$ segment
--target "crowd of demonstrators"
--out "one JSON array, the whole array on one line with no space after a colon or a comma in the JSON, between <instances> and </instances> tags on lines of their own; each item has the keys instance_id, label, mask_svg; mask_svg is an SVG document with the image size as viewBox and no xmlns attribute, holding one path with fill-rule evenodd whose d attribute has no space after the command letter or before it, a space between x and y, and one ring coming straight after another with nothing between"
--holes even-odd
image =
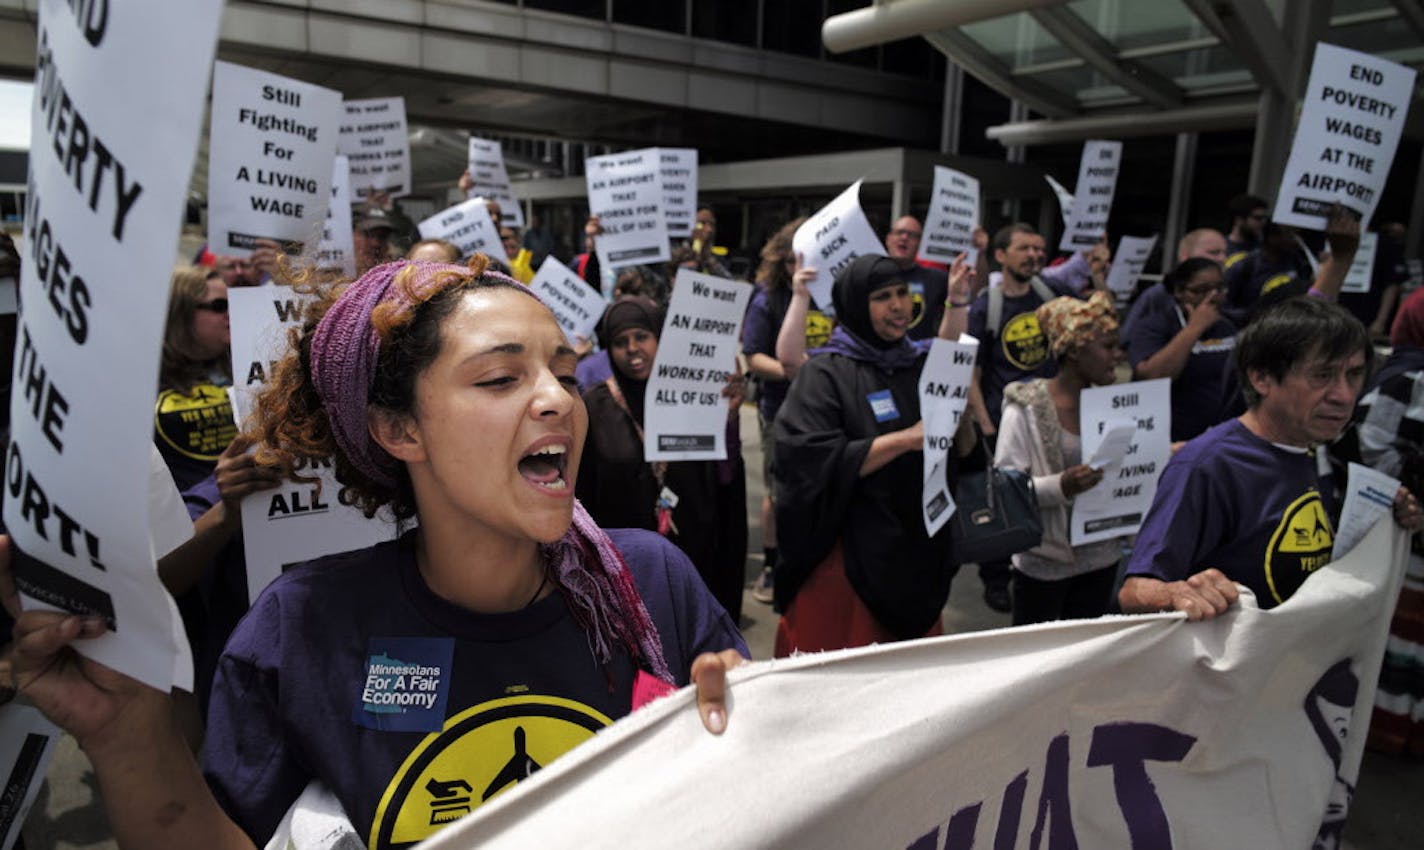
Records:
<instances>
[{"instance_id":1,"label":"crowd of demonstrators","mask_svg":"<svg viewBox=\"0 0 1424 850\"><path fill-rule=\"evenodd\" d=\"M715 733L726 727L723 672L747 653L743 641L682 554L658 535L637 531L603 532L573 499L587 419L572 382L575 355L551 315L524 287L489 271L478 257L469 267L405 262L382 264L347 286L325 288L311 308L296 349L286 355L256 405L257 462L287 477L304 461L334 456L337 474L369 514L382 509L419 524L395 541L296 567L273 582L235 632L221 660L213 693L202 774L173 725L170 697L74 653L70 643L102 632L101 621L38 609L19 613L7 565L0 570L6 607L17 615L12 675L24 694L76 738L93 763L111 825L125 847L250 847L263 844L308 782L324 783L353 824L373 823L382 794L425 731L370 733L383 715L370 714L368 724L330 721L350 717L371 637L395 633L445 648L448 714L526 689L578 702L611 719L629 712L646 679L668 686L696 681L704 724Z\"/></svg>"},{"instance_id":2,"label":"crowd of demonstrators","mask_svg":"<svg viewBox=\"0 0 1424 850\"><path fill-rule=\"evenodd\" d=\"M1059 369L1052 378L1034 378L1007 385L994 458L996 466L1030 473L1044 525L1041 544L1012 557L1011 589L1013 626L1059 619L1096 618L1109 610L1122 544L1119 538L1075 546L1069 540L1069 517L1074 498L1101 483L1103 472L1083 463L1080 427L1080 397L1085 388L1113 384L1122 355L1117 336L1117 319L1108 293L1096 292L1086 300L1060 296L1038 307L1037 317Z\"/></svg>"},{"instance_id":3,"label":"crowd of demonstrators","mask_svg":"<svg viewBox=\"0 0 1424 850\"><path fill-rule=\"evenodd\" d=\"M647 383L651 375L664 320L664 308L645 296L627 295L610 304L598 328L599 344L610 354L613 374L583 394L590 421L576 493L594 519L603 527L653 529L678 546L686 554L733 622L740 622L747 543L746 481L736 420L743 397L741 374L730 373L724 393L728 400L727 461L646 461L644 454L644 417Z\"/></svg>"}]
</instances>

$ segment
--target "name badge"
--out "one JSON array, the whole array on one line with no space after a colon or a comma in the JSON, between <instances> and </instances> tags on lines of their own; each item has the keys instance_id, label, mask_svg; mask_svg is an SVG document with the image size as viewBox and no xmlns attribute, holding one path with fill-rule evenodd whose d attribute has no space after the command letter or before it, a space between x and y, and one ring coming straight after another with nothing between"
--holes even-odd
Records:
<instances>
[{"instance_id":1,"label":"name badge","mask_svg":"<svg viewBox=\"0 0 1424 850\"><path fill-rule=\"evenodd\" d=\"M894 401L891 392L887 389L868 394L867 399L876 421L882 423L898 419L900 415Z\"/></svg>"},{"instance_id":2,"label":"name badge","mask_svg":"<svg viewBox=\"0 0 1424 850\"><path fill-rule=\"evenodd\" d=\"M440 731L443 727L452 670L454 638L415 638L373 637L368 640L367 660L353 709L353 720L357 725L382 731L419 732Z\"/></svg>"}]
</instances>

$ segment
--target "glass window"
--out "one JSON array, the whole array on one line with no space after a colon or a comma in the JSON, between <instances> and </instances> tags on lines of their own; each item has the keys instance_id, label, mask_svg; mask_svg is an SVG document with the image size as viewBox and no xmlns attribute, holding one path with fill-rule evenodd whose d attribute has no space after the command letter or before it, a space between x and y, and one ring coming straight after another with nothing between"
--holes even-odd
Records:
<instances>
[{"instance_id":1,"label":"glass window","mask_svg":"<svg viewBox=\"0 0 1424 850\"><path fill-rule=\"evenodd\" d=\"M978 43L981 47L1012 68L1071 58L1075 56L1054 38L1026 13L1018 13L1013 15L978 22L960 27L960 31Z\"/></svg>"},{"instance_id":2,"label":"glass window","mask_svg":"<svg viewBox=\"0 0 1424 850\"><path fill-rule=\"evenodd\" d=\"M613 0L613 22L638 26L681 34L686 32L685 10L686 4L677 0Z\"/></svg>"},{"instance_id":3,"label":"glass window","mask_svg":"<svg viewBox=\"0 0 1424 850\"><path fill-rule=\"evenodd\" d=\"M819 57L821 53L822 0L763 0L763 37L762 48L811 57Z\"/></svg>"},{"instance_id":4,"label":"glass window","mask_svg":"<svg viewBox=\"0 0 1424 850\"><path fill-rule=\"evenodd\" d=\"M755 47L757 34L757 0L693 0L692 36ZM665 0L665 2L678 2L678 0Z\"/></svg>"},{"instance_id":5,"label":"glass window","mask_svg":"<svg viewBox=\"0 0 1424 850\"><path fill-rule=\"evenodd\" d=\"M1147 3L1136 0L1072 0L1067 7L1119 50L1135 48L1199 37L1208 34L1204 26L1179 0L1153 0Z\"/></svg>"},{"instance_id":6,"label":"glass window","mask_svg":"<svg viewBox=\"0 0 1424 850\"><path fill-rule=\"evenodd\" d=\"M607 9L606 0L524 0L524 7L529 8L555 12L600 20L606 20Z\"/></svg>"}]
</instances>

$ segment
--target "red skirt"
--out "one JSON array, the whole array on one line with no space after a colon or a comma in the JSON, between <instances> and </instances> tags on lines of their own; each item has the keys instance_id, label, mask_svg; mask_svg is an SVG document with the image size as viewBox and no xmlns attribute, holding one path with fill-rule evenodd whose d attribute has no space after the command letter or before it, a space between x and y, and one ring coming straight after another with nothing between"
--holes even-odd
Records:
<instances>
[{"instance_id":1,"label":"red skirt","mask_svg":"<svg viewBox=\"0 0 1424 850\"><path fill-rule=\"evenodd\" d=\"M893 642L899 640L878 622L856 593L846 577L842 547L839 540L825 560L814 569L783 614L778 624L774 646L774 658L786 657L795 652L815 652ZM942 618L937 618L924 637L938 636L943 633Z\"/></svg>"}]
</instances>

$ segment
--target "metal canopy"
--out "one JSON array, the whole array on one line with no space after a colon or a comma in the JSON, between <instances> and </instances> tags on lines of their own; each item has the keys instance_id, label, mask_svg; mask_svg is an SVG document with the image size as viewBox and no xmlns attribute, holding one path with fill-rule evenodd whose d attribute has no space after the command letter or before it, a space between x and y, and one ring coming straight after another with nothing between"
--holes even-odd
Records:
<instances>
[{"instance_id":1,"label":"metal canopy","mask_svg":"<svg viewBox=\"0 0 1424 850\"><path fill-rule=\"evenodd\" d=\"M949 58L989 86L1039 114L1028 119L989 129L990 137L1014 146L1063 142L1103 135L1118 137L1190 130L1250 128L1258 121L1249 102L1294 103L1303 88L1313 42L1324 41L1370 53L1409 66L1424 68L1424 4L1419 0L1065 0L1016 0L996 3L977 0L881 0L875 5L827 18L822 32L828 50L841 51L918 33Z\"/></svg>"}]
</instances>

